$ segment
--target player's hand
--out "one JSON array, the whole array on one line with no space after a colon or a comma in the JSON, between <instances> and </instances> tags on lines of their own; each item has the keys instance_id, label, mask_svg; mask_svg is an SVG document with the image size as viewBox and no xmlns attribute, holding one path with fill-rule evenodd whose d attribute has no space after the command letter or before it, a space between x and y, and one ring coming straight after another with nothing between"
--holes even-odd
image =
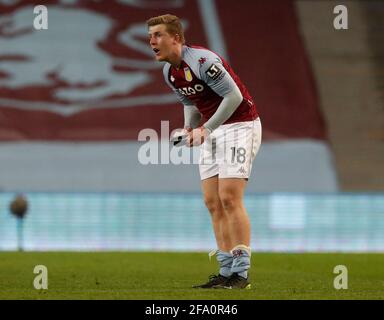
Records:
<instances>
[{"instance_id":1,"label":"player's hand","mask_svg":"<svg viewBox=\"0 0 384 320\"><path fill-rule=\"evenodd\" d=\"M185 144L189 147L198 146L202 144L206 139L210 133L205 127L202 126L192 130L188 133L187 144Z\"/></svg>"},{"instance_id":2,"label":"player's hand","mask_svg":"<svg viewBox=\"0 0 384 320\"><path fill-rule=\"evenodd\" d=\"M193 129L190 127L184 127L183 131L186 133L188 133L192 131Z\"/></svg>"},{"instance_id":3,"label":"player's hand","mask_svg":"<svg viewBox=\"0 0 384 320\"><path fill-rule=\"evenodd\" d=\"M184 127L183 129L177 129L172 132L170 137L170 141L173 145L174 146L182 146L187 144L188 134L188 133L192 131L192 128L188 127Z\"/></svg>"}]
</instances>

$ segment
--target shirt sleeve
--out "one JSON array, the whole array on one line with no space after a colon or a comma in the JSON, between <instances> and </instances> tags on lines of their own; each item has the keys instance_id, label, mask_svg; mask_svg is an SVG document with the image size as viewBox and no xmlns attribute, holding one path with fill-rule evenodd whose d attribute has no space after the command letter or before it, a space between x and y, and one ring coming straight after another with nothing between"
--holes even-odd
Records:
<instances>
[{"instance_id":1,"label":"shirt sleeve","mask_svg":"<svg viewBox=\"0 0 384 320\"><path fill-rule=\"evenodd\" d=\"M224 97L217 110L211 117L203 126L211 132L216 129L226 121L230 118L230 117L241 103L243 99L242 95L240 91L236 85L236 88L232 91L224 96Z\"/></svg>"},{"instance_id":2,"label":"shirt sleeve","mask_svg":"<svg viewBox=\"0 0 384 320\"><path fill-rule=\"evenodd\" d=\"M224 67L218 57L215 59L211 58L204 63L200 68L200 78L214 91L219 95L223 97L230 92L237 86L235 82L231 76L228 72Z\"/></svg>"},{"instance_id":3,"label":"shirt sleeve","mask_svg":"<svg viewBox=\"0 0 384 320\"><path fill-rule=\"evenodd\" d=\"M233 79L224 67L219 59L211 59L200 68L200 77L210 88L220 96L224 98L223 99L215 113L211 117L203 126L211 132L217 128L227 120L228 120L242 102L243 97L239 88Z\"/></svg>"},{"instance_id":4,"label":"shirt sleeve","mask_svg":"<svg viewBox=\"0 0 384 320\"><path fill-rule=\"evenodd\" d=\"M196 106L192 105L184 105L184 126L185 128L188 127L193 129L197 127L199 124L202 116Z\"/></svg>"}]
</instances>

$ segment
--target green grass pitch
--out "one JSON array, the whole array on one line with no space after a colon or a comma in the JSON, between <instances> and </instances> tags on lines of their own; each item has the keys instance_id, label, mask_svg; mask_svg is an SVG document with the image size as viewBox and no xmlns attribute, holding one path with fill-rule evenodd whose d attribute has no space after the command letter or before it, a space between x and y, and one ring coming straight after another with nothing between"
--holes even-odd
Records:
<instances>
[{"instance_id":1,"label":"green grass pitch","mask_svg":"<svg viewBox=\"0 0 384 320\"><path fill-rule=\"evenodd\" d=\"M263 299L384 299L384 254L323 254L253 253L252 258L252 267L250 272L251 290L238 290L192 289L191 286L205 281L209 274L217 272L217 265L214 258L210 263L206 253L117 252L0 252L0 299L133 299L137 300L176 299L209 299L221 300L244 299L248 300ZM45 265L48 269L48 290L36 290L33 286L34 275L33 270L36 265ZM345 265L348 269L348 289L335 290L333 286L334 279L337 275L332 272L336 265Z\"/></svg>"}]
</instances>

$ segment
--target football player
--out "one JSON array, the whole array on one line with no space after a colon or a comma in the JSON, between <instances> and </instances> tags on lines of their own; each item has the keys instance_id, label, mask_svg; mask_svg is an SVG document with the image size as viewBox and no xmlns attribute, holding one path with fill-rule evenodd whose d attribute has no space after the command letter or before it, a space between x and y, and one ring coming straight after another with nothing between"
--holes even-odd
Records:
<instances>
[{"instance_id":1,"label":"football player","mask_svg":"<svg viewBox=\"0 0 384 320\"><path fill-rule=\"evenodd\" d=\"M147 21L150 44L156 60L166 62L163 71L165 81L178 97L184 108L184 130L187 137L187 146L201 146L200 153L199 168L204 199L211 216L217 247L210 255L216 254L220 269L218 274L210 277L207 283L195 286L197 288L229 288L249 289L251 285L248 278L251 257L250 238L250 222L242 200L254 159L261 143L261 122L254 102L247 89L226 61L217 54L203 47L186 45L183 29L178 17L167 14L151 18Z\"/></svg>"}]
</instances>

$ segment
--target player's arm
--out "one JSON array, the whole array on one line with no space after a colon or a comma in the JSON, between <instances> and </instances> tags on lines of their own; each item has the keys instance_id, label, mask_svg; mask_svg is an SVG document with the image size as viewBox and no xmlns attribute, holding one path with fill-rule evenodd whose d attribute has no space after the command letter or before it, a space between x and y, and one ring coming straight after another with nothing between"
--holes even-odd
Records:
<instances>
[{"instance_id":1,"label":"player's arm","mask_svg":"<svg viewBox=\"0 0 384 320\"><path fill-rule=\"evenodd\" d=\"M211 118L200 127L193 130L189 133L188 145L191 146L195 145L196 146L202 144L210 133L216 129L228 119L240 105L243 99L243 97L237 85L230 75L225 69L219 59L212 58L206 61L207 62L200 67L200 78L216 93L223 98L218 108Z\"/></svg>"},{"instance_id":2,"label":"player's arm","mask_svg":"<svg viewBox=\"0 0 384 320\"><path fill-rule=\"evenodd\" d=\"M182 145L187 142L188 133L190 132L199 125L201 119L201 115L196 106L192 104L192 102L174 88L171 86L174 92L180 101L184 106L184 127L182 130L178 130L172 134L171 138L171 142L175 145Z\"/></svg>"},{"instance_id":3,"label":"player's arm","mask_svg":"<svg viewBox=\"0 0 384 320\"><path fill-rule=\"evenodd\" d=\"M184 128L188 130L189 131L195 128L197 128L200 122L202 116L196 106L192 105L184 105Z\"/></svg>"},{"instance_id":4,"label":"player's arm","mask_svg":"<svg viewBox=\"0 0 384 320\"><path fill-rule=\"evenodd\" d=\"M193 105L191 101L177 90L171 86L172 89L179 100L184 106L184 129L188 131L188 132L195 128L197 128L200 122L202 116L201 114L195 105Z\"/></svg>"},{"instance_id":5,"label":"player's arm","mask_svg":"<svg viewBox=\"0 0 384 320\"><path fill-rule=\"evenodd\" d=\"M203 65L200 70L200 75L203 81L205 81L210 88L223 98L217 110L207 122L203 124L203 127L207 129L210 133L224 123L234 112L238 108L242 101L243 97L236 83L220 62L218 60L212 61Z\"/></svg>"},{"instance_id":6,"label":"player's arm","mask_svg":"<svg viewBox=\"0 0 384 320\"><path fill-rule=\"evenodd\" d=\"M171 137L171 141L176 141L181 142L180 138L182 138L188 132L192 131L192 129L196 128L200 122L201 118L201 114L193 103L185 96L178 91L171 83L168 78L169 66L165 65L163 69L163 73L165 81L175 94L180 102L184 105L184 129L181 131L175 132L173 136Z\"/></svg>"}]
</instances>

